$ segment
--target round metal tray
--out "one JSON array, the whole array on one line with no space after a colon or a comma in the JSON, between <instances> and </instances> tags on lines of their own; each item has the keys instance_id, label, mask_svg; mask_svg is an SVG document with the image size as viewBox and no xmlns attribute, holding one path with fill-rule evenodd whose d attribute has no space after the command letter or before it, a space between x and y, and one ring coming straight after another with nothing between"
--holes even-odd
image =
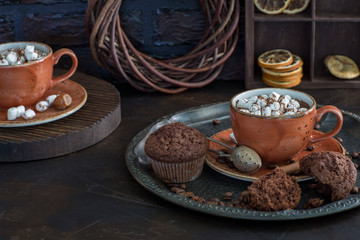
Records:
<instances>
[{"instance_id":1,"label":"round metal tray","mask_svg":"<svg viewBox=\"0 0 360 240\"><path fill-rule=\"evenodd\" d=\"M238 219L243 219L264 220L268 221L275 220L286 220L311 218L333 214L351 209L360 205L360 194L349 194L347 198L336 202L327 202L322 207L307 210L302 208L310 198L321 197L317 193L308 186L313 180L302 182L299 183L302 190L302 199L297 209L274 212L267 212L215 205L210 205L197 202L178 194L172 193L164 183L156 178L150 168L149 170L147 157L143 150L144 144L146 139L149 134L167 123L180 121L203 132L205 135L210 136L225 129L230 128L229 111L229 102L224 102L215 104L201 106L166 116L158 120L137 134L132 140L128 146L126 153L126 163L129 170L137 182L154 194L168 201L186 208L205 213L220 216ZM193 192L198 196L208 199L212 197L217 197L221 199L224 193L230 191L234 193L233 199L236 199L240 192L245 191L251 183L231 178L218 173L205 165L201 176L196 180L187 184L186 190ZM349 112L343 111L344 119L344 124L341 131L337 136L343 138L343 146L350 152L358 149L360 141L360 116ZM323 117L320 130L325 132L333 128L336 122L336 118L329 113L326 117ZM219 125L214 125L211 121L216 118L222 121ZM359 174L356 185L360 185Z\"/></svg>"}]
</instances>

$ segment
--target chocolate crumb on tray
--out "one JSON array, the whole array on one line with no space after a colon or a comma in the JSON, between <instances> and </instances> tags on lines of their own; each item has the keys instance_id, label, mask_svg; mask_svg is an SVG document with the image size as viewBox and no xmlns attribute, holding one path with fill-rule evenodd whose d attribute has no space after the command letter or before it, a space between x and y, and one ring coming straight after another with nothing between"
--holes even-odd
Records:
<instances>
[{"instance_id":1,"label":"chocolate crumb on tray","mask_svg":"<svg viewBox=\"0 0 360 240\"><path fill-rule=\"evenodd\" d=\"M212 123L214 124L212 125L218 125L222 122L218 119L213 119Z\"/></svg>"},{"instance_id":2,"label":"chocolate crumb on tray","mask_svg":"<svg viewBox=\"0 0 360 240\"><path fill-rule=\"evenodd\" d=\"M320 198L311 198L307 203L306 205L305 203L304 209L310 209L319 207L323 205L324 203L324 199Z\"/></svg>"}]
</instances>

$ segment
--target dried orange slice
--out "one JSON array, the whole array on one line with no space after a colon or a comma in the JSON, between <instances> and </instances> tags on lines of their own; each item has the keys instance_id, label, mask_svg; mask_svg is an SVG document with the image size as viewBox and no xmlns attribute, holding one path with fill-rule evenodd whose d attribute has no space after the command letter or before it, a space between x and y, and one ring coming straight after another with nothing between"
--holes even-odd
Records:
<instances>
[{"instance_id":1,"label":"dried orange slice","mask_svg":"<svg viewBox=\"0 0 360 240\"><path fill-rule=\"evenodd\" d=\"M254 0L254 3L257 8L262 12L268 14L277 14L281 13L287 8L290 3L291 0Z\"/></svg>"},{"instance_id":2,"label":"dried orange slice","mask_svg":"<svg viewBox=\"0 0 360 240\"><path fill-rule=\"evenodd\" d=\"M298 56L293 54L293 62L290 64L285 66L277 67L269 69L270 70L274 72L288 72L296 69L302 66L303 64L303 63L302 59Z\"/></svg>"},{"instance_id":3,"label":"dried orange slice","mask_svg":"<svg viewBox=\"0 0 360 240\"><path fill-rule=\"evenodd\" d=\"M270 86L278 88L289 88L294 87L301 83L301 78L299 78L289 82L279 82L270 80L263 76L262 79L264 83Z\"/></svg>"},{"instance_id":4,"label":"dried orange slice","mask_svg":"<svg viewBox=\"0 0 360 240\"><path fill-rule=\"evenodd\" d=\"M302 67L300 67L296 69L291 71L285 72L274 72L270 70L272 69L262 68L263 73L277 77L286 77L293 76L302 72Z\"/></svg>"},{"instance_id":5,"label":"dried orange slice","mask_svg":"<svg viewBox=\"0 0 360 240\"><path fill-rule=\"evenodd\" d=\"M279 76L275 76L267 74L263 72L263 77L264 77L268 80L282 82L290 82L303 77L303 73L301 72L297 74L290 76L285 76L283 77Z\"/></svg>"},{"instance_id":6,"label":"dried orange slice","mask_svg":"<svg viewBox=\"0 0 360 240\"><path fill-rule=\"evenodd\" d=\"M284 66L291 64L293 61L293 56L291 52L287 50L283 49L274 49L276 50L271 50L266 52L262 54L258 57L258 65L262 67L268 68L272 68Z\"/></svg>"},{"instance_id":7,"label":"dried orange slice","mask_svg":"<svg viewBox=\"0 0 360 240\"><path fill-rule=\"evenodd\" d=\"M288 14L296 14L301 12L305 10L308 6L310 2L310 0L291 0L288 6L283 12L283 13Z\"/></svg>"},{"instance_id":8,"label":"dried orange slice","mask_svg":"<svg viewBox=\"0 0 360 240\"><path fill-rule=\"evenodd\" d=\"M358 77L360 74L359 69L356 63L351 59L345 56L341 55L330 55L325 58L324 62L327 67L333 76L343 79L352 79Z\"/></svg>"}]
</instances>

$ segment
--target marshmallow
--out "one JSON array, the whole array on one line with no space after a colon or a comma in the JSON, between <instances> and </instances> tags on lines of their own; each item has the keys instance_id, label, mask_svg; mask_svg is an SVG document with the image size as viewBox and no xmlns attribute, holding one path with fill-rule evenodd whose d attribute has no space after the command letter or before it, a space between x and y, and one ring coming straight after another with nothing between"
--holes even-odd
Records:
<instances>
[{"instance_id":1,"label":"marshmallow","mask_svg":"<svg viewBox=\"0 0 360 240\"><path fill-rule=\"evenodd\" d=\"M250 113L250 111L246 109L240 109L241 112Z\"/></svg>"},{"instance_id":2,"label":"marshmallow","mask_svg":"<svg viewBox=\"0 0 360 240\"><path fill-rule=\"evenodd\" d=\"M248 104L248 99L240 99L240 100L236 102L236 107L240 108L244 108L246 104L247 102Z\"/></svg>"},{"instance_id":3,"label":"marshmallow","mask_svg":"<svg viewBox=\"0 0 360 240\"><path fill-rule=\"evenodd\" d=\"M281 115L282 114L281 111L277 110L273 111L271 113L272 116L277 117Z\"/></svg>"},{"instance_id":4,"label":"marshmallow","mask_svg":"<svg viewBox=\"0 0 360 240\"><path fill-rule=\"evenodd\" d=\"M25 114L25 107L22 105L21 105L17 107L17 117L19 117L23 115L24 112Z\"/></svg>"},{"instance_id":5,"label":"marshmallow","mask_svg":"<svg viewBox=\"0 0 360 240\"><path fill-rule=\"evenodd\" d=\"M294 107L299 108L300 107L300 103L295 99L291 99L290 102L293 106L294 104Z\"/></svg>"},{"instance_id":6,"label":"marshmallow","mask_svg":"<svg viewBox=\"0 0 360 240\"><path fill-rule=\"evenodd\" d=\"M269 96L269 98L275 101L278 101L281 95L276 92L272 92Z\"/></svg>"},{"instance_id":7,"label":"marshmallow","mask_svg":"<svg viewBox=\"0 0 360 240\"><path fill-rule=\"evenodd\" d=\"M261 115L261 111L259 109L258 111L254 111L250 112L252 114L261 116L259 115Z\"/></svg>"},{"instance_id":8,"label":"marshmallow","mask_svg":"<svg viewBox=\"0 0 360 240\"><path fill-rule=\"evenodd\" d=\"M54 101L57 96L58 95L51 95L47 97L46 100L48 102L49 106L52 106Z\"/></svg>"},{"instance_id":9,"label":"marshmallow","mask_svg":"<svg viewBox=\"0 0 360 240\"><path fill-rule=\"evenodd\" d=\"M289 111L283 114L287 116L288 115L295 115L295 112L291 111Z\"/></svg>"},{"instance_id":10,"label":"marshmallow","mask_svg":"<svg viewBox=\"0 0 360 240\"><path fill-rule=\"evenodd\" d=\"M36 110L39 112L43 112L47 110L49 106L49 103L46 101L41 101L37 103L36 106Z\"/></svg>"},{"instance_id":11,"label":"marshmallow","mask_svg":"<svg viewBox=\"0 0 360 240\"><path fill-rule=\"evenodd\" d=\"M258 97L257 96L253 96L249 98L249 102L255 103L257 101Z\"/></svg>"},{"instance_id":12,"label":"marshmallow","mask_svg":"<svg viewBox=\"0 0 360 240\"><path fill-rule=\"evenodd\" d=\"M250 112L255 112L260 111L261 107L260 109L260 106L254 103L254 104L251 105L249 109Z\"/></svg>"},{"instance_id":13,"label":"marshmallow","mask_svg":"<svg viewBox=\"0 0 360 240\"><path fill-rule=\"evenodd\" d=\"M6 58L7 62L8 60L9 65L15 65L17 61L18 57L17 53L13 51L10 51Z\"/></svg>"},{"instance_id":14,"label":"marshmallow","mask_svg":"<svg viewBox=\"0 0 360 240\"><path fill-rule=\"evenodd\" d=\"M8 61L5 59L0 59L0 66L4 66L9 65Z\"/></svg>"},{"instance_id":15,"label":"marshmallow","mask_svg":"<svg viewBox=\"0 0 360 240\"><path fill-rule=\"evenodd\" d=\"M267 105L267 103L266 99L262 98L264 97L259 97L256 102L261 108Z\"/></svg>"},{"instance_id":16,"label":"marshmallow","mask_svg":"<svg viewBox=\"0 0 360 240\"><path fill-rule=\"evenodd\" d=\"M305 112L309 109L305 108L300 108L299 107L298 112Z\"/></svg>"},{"instance_id":17,"label":"marshmallow","mask_svg":"<svg viewBox=\"0 0 360 240\"><path fill-rule=\"evenodd\" d=\"M261 95L262 98L267 99L270 97L267 95Z\"/></svg>"},{"instance_id":18,"label":"marshmallow","mask_svg":"<svg viewBox=\"0 0 360 240\"><path fill-rule=\"evenodd\" d=\"M291 103L289 103L286 108L288 110L292 110L296 107Z\"/></svg>"},{"instance_id":19,"label":"marshmallow","mask_svg":"<svg viewBox=\"0 0 360 240\"><path fill-rule=\"evenodd\" d=\"M273 110L280 110L280 103L278 102L273 102L268 106L272 109L271 110L275 111Z\"/></svg>"},{"instance_id":20,"label":"marshmallow","mask_svg":"<svg viewBox=\"0 0 360 240\"><path fill-rule=\"evenodd\" d=\"M25 53L28 52L34 52L35 48L35 46L33 45L26 45L25 48Z\"/></svg>"},{"instance_id":21,"label":"marshmallow","mask_svg":"<svg viewBox=\"0 0 360 240\"><path fill-rule=\"evenodd\" d=\"M25 56L28 61L32 61L37 59L38 58L38 54L35 52L28 52L24 54L26 55Z\"/></svg>"},{"instance_id":22,"label":"marshmallow","mask_svg":"<svg viewBox=\"0 0 360 240\"><path fill-rule=\"evenodd\" d=\"M11 121L11 120L15 120L17 117L17 112L18 112L16 107L11 107L13 108L9 108L7 112L7 119Z\"/></svg>"},{"instance_id":23,"label":"marshmallow","mask_svg":"<svg viewBox=\"0 0 360 240\"><path fill-rule=\"evenodd\" d=\"M279 98L280 104L281 102L284 106L286 109L286 107L290 102L290 101L286 96L282 96Z\"/></svg>"},{"instance_id":24,"label":"marshmallow","mask_svg":"<svg viewBox=\"0 0 360 240\"><path fill-rule=\"evenodd\" d=\"M289 95L285 95L285 97L289 100L291 100L293 98Z\"/></svg>"},{"instance_id":25,"label":"marshmallow","mask_svg":"<svg viewBox=\"0 0 360 240\"><path fill-rule=\"evenodd\" d=\"M22 115L23 118L27 120L34 118L36 115L36 113L31 109L29 109L25 111Z\"/></svg>"},{"instance_id":26,"label":"marshmallow","mask_svg":"<svg viewBox=\"0 0 360 240\"><path fill-rule=\"evenodd\" d=\"M262 114L266 116L271 116L271 111L272 113L271 107L267 106L262 109Z\"/></svg>"}]
</instances>

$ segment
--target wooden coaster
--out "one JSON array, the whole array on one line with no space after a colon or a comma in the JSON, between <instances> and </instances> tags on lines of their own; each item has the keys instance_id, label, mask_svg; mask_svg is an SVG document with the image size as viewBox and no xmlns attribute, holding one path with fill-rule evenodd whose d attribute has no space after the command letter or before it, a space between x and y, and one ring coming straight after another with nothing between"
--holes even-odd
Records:
<instances>
[{"instance_id":1,"label":"wooden coaster","mask_svg":"<svg viewBox=\"0 0 360 240\"><path fill-rule=\"evenodd\" d=\"M84 106L74 113L68 116L58 120L40 125L23 127L7 128L0 128L0 162L10 162L29 161L50 158L67 154L86 148L100 141L109 135L117 128L121 121L120 95L116 88L109 83L99 79L81 73L77 73L70 79L80 84L87 92L87 100Z\"/></svg>"}]
</instances>

